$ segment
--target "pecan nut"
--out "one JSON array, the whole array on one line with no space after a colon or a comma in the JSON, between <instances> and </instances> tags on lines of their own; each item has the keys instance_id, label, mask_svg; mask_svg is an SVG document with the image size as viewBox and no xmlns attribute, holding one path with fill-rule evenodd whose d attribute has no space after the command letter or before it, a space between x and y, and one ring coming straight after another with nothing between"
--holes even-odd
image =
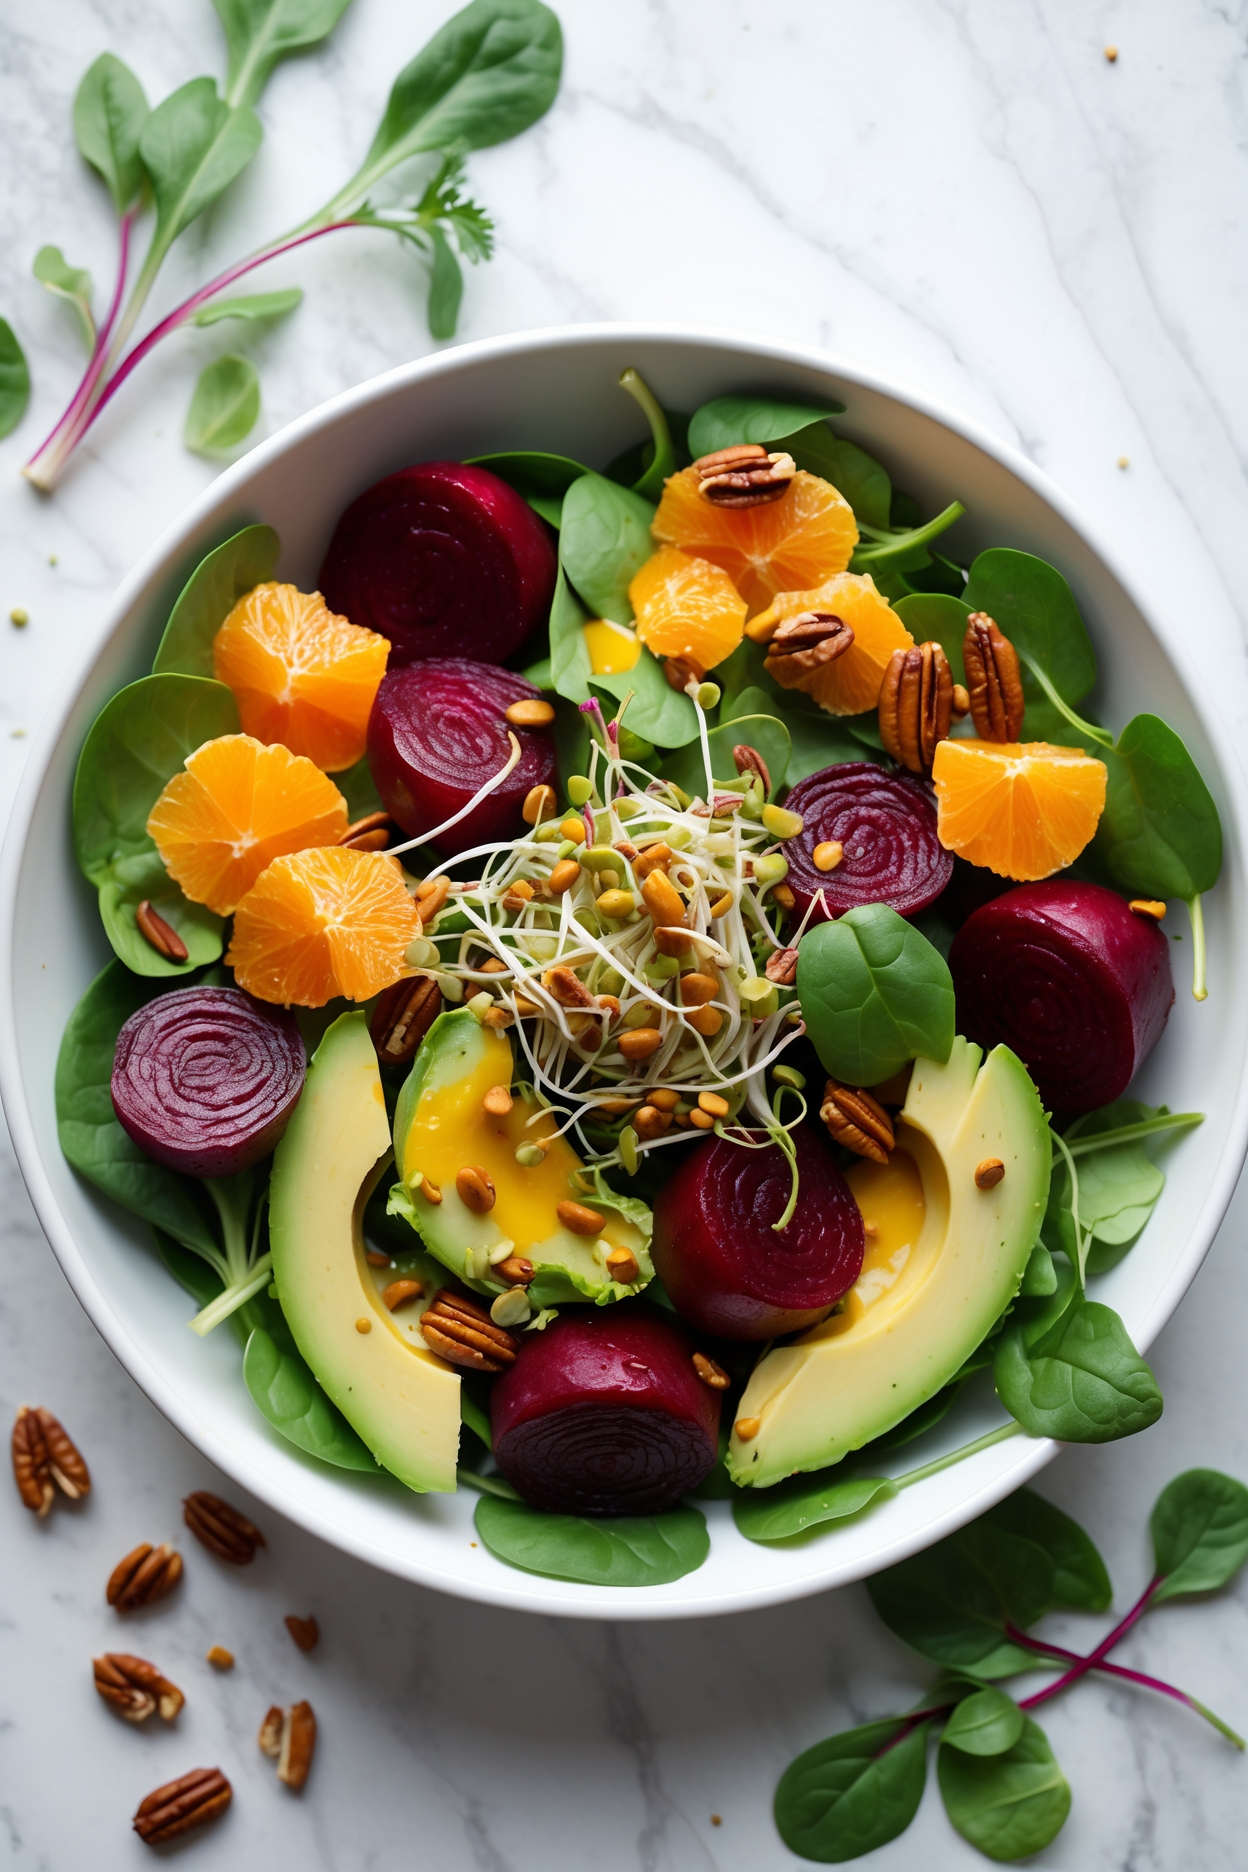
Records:
<instances>
[{"instance_id":1,"label":"pecan nut","mask_svg":"<svg viewBox=\"0 0 1248 1872\"><path fill-rule=\"evenodd\" d=\"M235 1565L248 1565L254 1560L257 1549L267 1546L266 1538L242 1513L209 1491L196 1491L183 1500L184 1522L202 1545L219 1558Z\"/></svg>"},{"instance_id":2,"label":"pecan nut","mask_svg":"<svg viewBox=\"0 0 1248 1872\"><path fill-rule=\"evenodd\" d=\"M798 959L798 950L794 947L786 947L775 951L769 958L765 966L765 979L780 986L791 986L795 983Z\"/></svg>"},{"instance_id":3,"label":"pecan nut","mask_svg":"<svg viewBox=\"0 0 1248 1872\"><path fill-rule=\"evenodd\" d=\"M968 617L963 649L969 707L979 739L1005 743L1017 743L1021 731L1025 704L1019 660L1016 650L990 616L976 611Z\"/></svg>"},{"instance_id":4,"label":"pecan nut","mask_svg":"<svg viewBox=\"0 0 1248 1872\"><path fill-rule=\"evenodd\" d=\"M714 1360L699 1352L692 1354L692 1362L698 1379L710 1388L716 1390L727 1389L731 1381L728 1373Z\"/></svg>"},{"instance_id":5,"label":"pecan nut","mask_svg":"<svg viewBox=\"0 0 1248 1872\"><path fill-rule=\"evenodd\" d=\"M930 775L937 744L948 736L952 720L953 686L952 671L944 649L937 641L894 652L882 682L878 707L879 732L886 751L900 765L915 774Z\"/></svg>"},{"instance_id":6,"label":"pecan nut","mask_svg":"<svg viewBox=\"0 0 1248 1872\"><path fill-rule=\"evenodd\" d=\"M748 744L739 744L733 747L733 761L738 775L743 778L750 776L757 778L761 785L764 793L769 795L771 791L771 779L768 767L762 755L754 748Z\"/></svg>"},{"instance_id":7,"label":"pecan nut","mask_svg":"<svg viewBox=\"0 0 1248 1872\"><path fill-rule=\"evenodd\" d=\"M401 980L380 995L370 1020L370 1035L379 1058L384 1065L402 1066L410 1062L442 1007L442 995L436 980L428 974L421 973Z\"/></svg>"},{"instance_id":8,"label":"pecan nut","mask_svg":"<svg viewBox=\"0 0 1248 1872\"><path fill-rule=\"evenodd\" d=\"M856 1154L885 1165L896 1144L893 1123L885 1109L871 1093L861 1088L850 1089L830 1077L827 1081L819 1115L833 1139Z\"/></svg>"},{"instance_id":9,"label":"pecan nut","mask_svg":"<svg viewBox=\"0 0 1248 1872\"><path fill-rule=\"evenodd\" d=\"M390 842L395 828L390 816L385 811L377 811L367 815L349 825L338 842L338 846L369 852L384 850Z\"/></svg>"},{"instance_id":10,"label":"pecan nut","mask_svg":"<svg viewBox=\"0 0 1248 1872\"><path fill-rule=\"evenodd\" d=\"M510 1333L494 1324L486 1311L475 1302L444 1289L421 1317L420 1330L430 1348L450 1363L483 1372L498 1372L515 1363L519 1343Z\"/></svg>"},{"instance_id":11,"label":"pecan nut","mask_svg":"<svg viewBox=\"0 0 1248 1872\"><path fill-rule=\"evenodd\" d=\"M150 947L165 959L177 963L185 963L189 958L189 950L178 932L162 917L157 913L148 899L144 899L137 905L135 913L136 927Z\"/></svg>"},{"instance_id":12,"label":"pecan nut","mask_svg":"<svg viewBox=\"0 0 1248 1872\"><path fill-rule=\"evenodd\" d=\"M183 1693L150 1662L129 1654L107 1653L92 1659L96 1691L127 1721L140 1723L157 1710L164 1721L172 1721L186 1702Z\"/></svg>"},{"instance_id":13,"label":"pecan nut","mask_svg":"<svg viewBox=\"0 0 1248 1872\"><path fill-rule=\"evenodd\" d=\"M310 1615L305 1619L292 1615L286 1615L284 1622L292 1639L301 1651L311 1652L319 1642L319 1627L315 1616Z\"/></svg>"},{"instance_id":14,"label":"pecan nut","mask_svg":"<svg viewBox=\"0 0 1248 1872\"><path fill-rule=\"evenodd\" d=\"M183 1569L182 1557L167 1541L155 1547L150 1543L141 1543L118 1563L107 1582L105 1599L120 1612L127 1612L152 1603L166 1595L180 1579Z\"/></svg>"},{"instance_id":15,"label":"pecan nut","mask_svg":"<svg viewBox=\"0 0 1248 1872\"><path fill-rule=\"evenodd\" d=\"M542 978L543 984L562 1006L575 1008L593 1008L594 997L588 988L568 965L560 965L547 971Z\"/></svg>"},{"instance_id":16,"label":"pecan nut","mask_svg":"<svg viewBox=\"0 0 1248 1872\"><path fill-rule=\"evenodd\" d=\"M764 669L784 687L794 687L805 676L842 656L852 647L854 636L853 629L833 613L806 611L783 620L769 642Z\"/></svg>"},{"instance_id":17,"label":"pecan nut","mask_svg":"<svg viewBox=\"0 0 1248 1872\"><path fill-rule=\"evenodd\" d=\"M718 506L737 508L749 507L777 500L782 497L797 472L793 456L782 450L769 452L758 444L741 444L705 455L693 463L702 497Z\"/></svg>"},{"instance_id":18,"label":"pecan nut","mask_svg":"<svg viewBox=\"0 0 1248 1872\"><path fill-rule=\"evenodd\" d=\"M46 1408L21 1406L18 1411L12 1434L11 1451L15 1480L23 1504L42 1518L51 1508L57 1487L72 1501L89 1494L91 1483L86 1463L59 1421Z\"/></svg>"},{"instance_id":19,"label":"pecan nut","mask_svg":"<svg viewBox=\"0 0 1248 1872\"><path fill-rule=\"evenodd\" d=\"M196 1769L156 1789L142 1801L133 1818L133 1827L145 1843L156 1846L215 1819L229 1806L232 1796L232 1786L218 1767Z\"/></svg>"},{"instance_id":20,"label":"pecan nut","mask_svg":"<svg viewBox=\"0 0 1248 1872\"><path fill-rule=\"evenodd\" d=\"M309 1702L301 1701L284 1710L279 1706L269 1707L257 1737L260 1750L276 1761L278 1778L286 1785L298 1790L305 1784L311 1764L316 1740L316 1721Z\"/></svg>"},{"instance_id":21,"label":"pecan nut","mask_svg":"<svg viewBox=\"0 0 1248 1872\"><path fill-rule=\"evenodd\" d=\"M670 687L680 693L686 693L691 685L700 685L705 677L705 668L693 657L686 655L668 656L663 663L664 676Z\"/></svg>"}]
</instances>

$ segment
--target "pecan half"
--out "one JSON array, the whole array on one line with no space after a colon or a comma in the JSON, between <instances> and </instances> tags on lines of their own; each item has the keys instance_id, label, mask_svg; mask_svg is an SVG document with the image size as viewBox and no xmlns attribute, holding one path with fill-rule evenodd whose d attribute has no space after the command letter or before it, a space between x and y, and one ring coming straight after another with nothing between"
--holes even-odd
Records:
<instances>
[{"instance_id":1,"label":"pecan half","mask_svg":"<svg viewBox=\"0 0 1248 1872\"><path fill-rule=\"evenodd\" d=\"M854 640L853 629L833 613L808 611L783 620L768 644L764 667L782 686L794 687L802 677L835 660L849 650Z\"/></svg>"},{"instance_id":2,"label":"pecan half","mask_svg":"<svg viewBox=\"0 0 1248 1872\"><path fill-rule=\"evenodd\" d=\"M349 825L338 842L339 846L368 852L384 850L389 843L395 827L390 817L385 811L378 811L367 815Z\"/></svg>"},{"instance_id":3,"label":"pecan half","mask_svg":"<svg viewBox=\"0 0 1248 1872\"><path fill-rule=\"evenodd\" d=\"M280 1706L270 1706L262 1722L257 1738L258 1745L262 1752L271 1758L276 1760L280 1755L284 1713Z\"/></svg>"},{"instance_id":4,"label":"pecan half","mask_svg":"<svg viewBox=\"0 0 1248 1872\"><path fill-rule=\"evenodd\" d=\"M90 1491L90 1476L86 1463L59 1421L46 1408L21 1406L18 1411L12 1434L11 1451L15 1479L23 1504L41 1517L50 1510L57 1486L70 1500L80 1499Z\"/></svg>"},{"instance_id":5,"label":"pecan half","mask_svg":"<svg viewBox=\"0 0 1248 1872\"><path fill-rule=\"evenodd\" d=\"M993 619L983 612L969 615L963 647L969 705L979 739L1005 743L1017 742L1021 730L1025 705L1018 654L1013 645L1006 639Z\"/></svg>"},{"instance_id":6,"label":"pecan half","mask_svg":"<svg viewBox=\"0 0 1248 1872\"><path fill-rule=\"evenodd\" d=\"M797 471L793 457L784 451L768 451L758 444L742 444L714 452L698 459L693 466L699 478L699 493L715 505L735 508L755 506L781 498Z\"/></svg>"},{"instance_id":7,"label":"pecan half","mask_svg":"<svg viewBox=\"0 0 1248 1872\"><path fill-rule=\"evenodd\" d=\"M685 655L667 656L662 665L665 678L669 685L679 693L685 693L691 682L699 686L705 677L705 668L693 657Z\"/></svg>"},{"instance_id":8,"label":"pecan half","mask_svg":"<svg viewBox=\"0 0 1248 1872\"><path fill-rule=\"evenodd\" d=\"M106 1587L106 1601L120 1612L127 1612L152 1603L166 1595L176 1585L183 1571L183 1560L169 1542L154 1547L149 1543L141 1543L114 1568Z\"/></svg>"},{"instance_id":9,"label":"pecan half","mask_svg":"<svg viewBox=\"0 0 1248 1872\"><path fill-rule=\"evenodd\" d=\"M177 931L154 910L150 900L144 899L137 905L135 913L136 926L146 942L166 960L181 963L189 960L189 950Z\"/></svg>"},{"instance_id":10,"label":"pecan half","mask_svg":"<svg viewBox=\"0 0 1248 1872\"><path fill-rule=\"evenodd\" d=\"M930 775L937 744L948 736L952 718L953 674L943 647L937 642L929 642L894 652L883 678L878 705L878 721L881 740L892 758L912 773Z\"/></svg>"},{"instance_id":11,"label":"pecan half","mask_svg":"<svg viewBox=\"0 0 1248 1872\"><path fill-rule=\"evenodd\" d=\"M146 1844L156 1846L215 1819L228 1807L232 1798L232 1786L218 1767L196 1769L156 1789L142 1801L133 1818L133 1827Z\"/></svg>"},{"instance_id":12,"label":"pecan half","mask_svg":"<svg viewBox=\"0 0 1248 1872\"><path fill-rule=\"evenodd\" d=\"M430 1348L450 1363L479 1371L496 1372L514 1364L519 1344L512 1335L492 1322L487 1312L475 1302L442 1289L420 1319L420 1330Z\"/></svg>"},{"instance_id":13,"label":"pecan half","mask_svg":"<svg viewBox=\"0 0 1248 1872\"><path fill-rule=\"evenodd\" d=\"M894 1127L888 1113L871 1093L862 1089L850 1089L830 1077L827 1081L819 1115L834 1140L856 1154L885 1165L895 1145Z\"/></svg>"},{"instance_id":14,"label":"pecan half","mask_svg":"<svg viewBox=\"0 0 1248 1872\"><path fill-rule=\"evenodd\" d=\"M380 995L370 1020L370 1035L379 1058L383 1064L402 1066L410 1062L442 1007L442 994L433 976L421 973L401 980Z\"/></svg>"},{"instance_id":15,"label":"pecan half","mask_svg":"<svg viewBox=\"0 0 1248 1872\"><path fill-rule=\"evenodd\" d=\"M184 1705L184 1694L151 1663L130 1654L107 1653L92 1659L96 1691L127 1721L139 1723L158 1710L162 1719L172 1721Z\"/></svg>"},{"instance_id":16,"label":"pecan half","mask_svg":"<svg viewBox=\"0 0 1248 1872\"><path fill-rule=\"evenodd\" d=\"M758 779L765 794L771 794L771 779L768 767L761 754L749 744L739 744L733 747L733 761L738 775L744 777L750 774Z\"/></svg>"},{"instance_id":17,"label":"pecan half","mask_svg":"<svg viewBox=\"0 0 1248 1872\"><path fill-rule=\"evenodd\" d=\"M260 1750L278 1763L277 1774L282 1783L295 1789L302 1788L308 1776L316 1741L316 1721L309 1702L301 1701L284 1710L279 1706L271 1706L263 1721L257 1739Z\"/></svg>"},{"instance_id":18,"label":"pecan half","mask_svg":"<svg viewBox=\"0 0 1248 1872\"><path fill-rule=\"evenodd\" d=\"M242 1513L209 1491L196 1491L183 1500L184 1522L202 1545L221 1559L235 1565L251 1564L258 1549L267 1545L265 1537Z\"/></svg>"},{"instance_id":19,"label":"pecan half","mask_svg":"<svg viewBox=\"0 0 1248 1872\"><path fill-rule=\"evenodd\" d=\"M798 959L798 949L791 947L778 949L770 956L765 966L765 978L769 981L782 986L791 986L795 983Z\"/></svg>"},{"instance_id":20,"label":"pecan half","mask_svg":"<svg viewBox=\"0 0 1248 1872\"><path fill-rule=\"evenodd\" d=\"M283 1619L292 1639L302 1652L311 1652L319 1642L319 1626L314 1615L304 1619L294 1615L288 1615Z\"/></svg>"}]
</instances>

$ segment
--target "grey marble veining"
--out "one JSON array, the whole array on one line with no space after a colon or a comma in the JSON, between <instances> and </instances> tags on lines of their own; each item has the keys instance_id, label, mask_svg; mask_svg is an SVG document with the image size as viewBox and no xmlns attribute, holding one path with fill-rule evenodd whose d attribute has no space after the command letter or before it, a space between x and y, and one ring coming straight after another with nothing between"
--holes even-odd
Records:
<instances>
[{"instance_id":1,"label":"grey marble veining","mask_svg":"<svg viewBox=\"0 0 1248 1872\"><path fill-rule=\"evenodd\" d=\"M498 220L499 257L468 275L461 336L608 317L724 324L821 344L945 398L1030 454L1082 505L1197 658L1235 728L1248 727L1244 646L1248 408L1242 327L1248 256L1248 4L1209 0L776 0L764 10L737 0L564 0L566 84L551 117L521 141L472 158L471 183ZM151 1409L69 1296L7 1154L1 1164L0 1409L47 1401L83 1441L97 1483L90 1502L37 1525L0 1486L0 1851L19 1872L145 1864L127 1819L145 1791L195 1762L221 1762L237 1789L229 1820L186 1847L204 1867L294 1865L353 1872L428 1863L481 1872L735 1872L793 1865L769 1819L775 1778L794 1753L825 1734L905 1705L930 1676L881 1630L861 1587L734 1620L607 1628L480 1610L373 1573L254 1508L270 1547L247 1572L221 1567L184 1537L188 1575L177 1596L123 1624L102 1601L107 1571L136 1540L179 1536L181 1495L227 1484ZM49 696L89 654L115 583L214 471L181 448L180 429L197 370L220 351L243 349L261 369L266 434L341 388L430 348L416 268L378 235L338 235L274 266L255 286L304 285L304 306L270 332L223 325L172 341L117 400L53 500L38 498L15 474L69 394L80 363L68 317L29 277L37 246L52 240L108 290L112 223L69 141L69 103L82 69L106 46L135 66L152 96L222 62L216 20L204 0L0 0L0 309L17 327L36 375L30 416L0 447L0 791L7 802ZM1191 1715L1135 1691L1085 1684L1043 1719L1075 1792L1072 1820L1038 1864L1071 1872L1230 1872L1242 1864L1248 1767ZM1062 1456L1040 1480L1102 1543L1122 1609L1145 1581L1147 1509L1170 1475L1200 1463L1248 1476L1242 1396L1248 1194L1242 1190L1193 1291L1153 1352L1167 1414L1146 1438ZM262 105L267 141L249 174L174 254L152 310L326 198L362 154L394 70L448 11L441 1L358 0L325 52L279 70ZM1122 1661L1182 1684L1244 1729L1248 1587L1207 1605L1162 1608L1122 1647ZM90 1690L90 1654L124 1645L154 1656L189 1695L175 1731L136 1732L116 1721ZM304 1694L315 1704L322 1736L309 1788L289 1796L253 1743L265 1707ZM915 1827L870 1863L888 1869L982 1865L948 1827L932 1779ZM315 1610L324 1638L311 1658L294 1650L280 1621ZM1102 1623L1073 1616L1052 1627L1083 1649ZM238 1655L228 1676L202 1662L217 1641ZM14 604L31 613L25 632L3 621Z\"/></svg>"}]
</instances>

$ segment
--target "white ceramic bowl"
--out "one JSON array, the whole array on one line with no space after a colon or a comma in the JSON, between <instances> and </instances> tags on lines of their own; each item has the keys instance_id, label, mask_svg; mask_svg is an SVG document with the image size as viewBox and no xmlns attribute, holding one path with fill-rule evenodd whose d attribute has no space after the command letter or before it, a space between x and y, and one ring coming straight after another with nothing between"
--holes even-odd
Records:
<instances>
[{"instance_id":1,"label":"white ceramic bowl","mask_svg":"<svg viewBox=\"0 0 1248 1872\"><path fill-rule=\"evenodd\" d=\"M314 1534L388 1571L480 1602L576 1617L649 1618L715 1614L790 1600L863 1577L952 1531L1037 1473L1057 1446L1015 1437L912 1487L856 1522L785 1548L752 1545L735 1532L727 1503L707 1503L713 1550L702 1569L669 1586L629 1590L561 1583L507 1568L472 1539L473 1494L423 1496L315 1463L277 1435L254 1408L241 1380L238 1345L226 1330L201 1343L186 1330L191 1304L158 1263L145 1229L77 1178L59 1154L53 1104L53 1070L64 1023L83 990L109 957L91 890L75 868L69 836L69 787L88 724L115 689L146 672L173 599L202 554L248 521L268 521L282 536L280 576L312 589L336 517L375 479L414 460L541 447L601 465L638 436L638 410L616 387L621 368L634 364L669 407L691 409L725 391L769 391L846 403L836 428L873 451L930 512L958 496L968 509L958 536L967 554L989 545L1015 545L1055 562L1073 586L1101 660L1097 706L1117 726L1138 709L1156 708L1181 732L1215 794L1227 839L1224 878L1206 905L1211 998L1197 1007L1186 988L1190 943L1176 947L1176 1007L1137 1088L1149 1100L1210 1115L1170 1153L1166 1190L1139 1244L1093 1291L1118 1310L1143 1350L1175 1309L1210 1245L1234 1188L1248 1139L1248 980L1236 963L1245 928L1245 786L1223 725L1184 656L1164 642L1141 597L1060 494L1025 460L965 420L866 372L816 353L724 333L605 326L550 330L464 346L389 373L316 409L226 471L158 542L119 590L99 656L61 695L34 746L8 831L0 876L0 1087L19 1160L42 1224L73 1290L123 1365L176 1427L240 1485ZM894 1454L893 1474L945 1453L1001 1420L987 1389L920 1442Z\"/></svg>"}]
</instances>

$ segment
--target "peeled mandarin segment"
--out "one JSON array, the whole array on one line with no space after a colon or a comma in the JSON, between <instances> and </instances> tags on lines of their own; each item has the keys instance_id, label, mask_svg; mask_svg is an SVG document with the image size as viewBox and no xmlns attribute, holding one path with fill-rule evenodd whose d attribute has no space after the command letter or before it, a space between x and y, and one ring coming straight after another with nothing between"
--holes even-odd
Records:
<instances>
[{"instance_id":1,"label":"peeled mandarin segment","mask_svg":"<svg viewBox=\"0 0 1248 1872\"><path fill-rule=\"evenodd\" d=\"M845 570L859 537L852 509L831 483L799 470L780 500L744 509L718 507L700 494L698 473L691 467L667 479L652 530L656 539L719 565L728 573L753 611L763 608L778 593L814 586Z\"/></svg>"},{"instance_id":2,"label":"peeled mandarin segment","mask_svg":"<svg viewBox=\"0 0 1248 1872\"><path fill-rule=\"evenodd\" d=\"M238 905L227 961L240 987L262 1001L317 1008L338 995L361 1002L396 982L405 971L404 952L420 929L420 918L396 862L382 854L333 847L284 856L270 865Z\"/></svg>"},{"instance_id":3,"label":"peeled mandarin segment","mask_svg":"<svg viewBox=\"0 0 1248 1872\"><path fill-rule=\"evenodd\" d=\"M249 735L229 735L210 740L186 758L185 771L172 777L157 800L146 826L168 871L192 901L203 903L220 915L229 915L265 868L278 856L339 840L348 825L347 805L336 787L309 759L291 754L283 745L266 746Z\"/></svg>"},{"instance_id":4,"label":"peeled mandarin segment","mask_svg":"<svg viewBox=\"0 0 1248 1872\"><path fill-rule=\"evenodd\" d=\"M688 656L707 671L729 656L741 641L747 606L727 573L707 559L693 557L670 546L664 546L641 567L629 586L629 596L637 615L636 628L637 638L657 656Z\"/></svg>"},{"instance_id":5,"label":"peeled mandarin segment","mask_svg":"<svg viewBox=\"0 0 1248 1872\"><path fill-rule=\"evenodd\" d=\"M641 644L633 633L620 630L607 620L594 620L582 627L593 675L623 673L634 667L641 655Z\"/></svg>"},{"instance_id":6,"label":"peeled mandarin segment","mask_svg":"<svg viewBox=\"0 0 1248 1872\"><path fill-rule=\"evenodd\" d=\"M218 631L213 646L214 674L234 692L244 731L267 743L279 742L330 772L347 768L363 757L369 713L388 660L389 640L332 613L319 593L304 594L289 584L267 583L256 587L235 605Z\"/></svg>"},{"instance_id":7,"label":"peeled mandarin segment","mask_svg":"<svg viewBox=\"0 0 1248 1872\"><path fill-rule=\"evenodd\" d=\"M941 741L936 751L933 776L937 799L939 839L944 846L972 862L1020 882L1041 880L1071 864L1093 837L1106 800L1107 769L1081 749L1038 743L1005 745L969 739Z\"/></svg>"},{"instance_id":8,"label":"peeled mandarin segment","mask_svg":"<svg viewBox=\"0 0 1248 1872\"><path fill-rule=\"evenodd\" d=\"M780 668L768 670L781 686L807 692L824 710L837 715L857 714L877 707L884 676L895 650L911 648L914 640L885 597L876 590L872 576L841 573L815 588L785 591L747 625L747 633L754 642L769 644L783 620L811 610L838 616L855 634L850 650L808 673L788 675Z\"/></svg>"}]
</instances>

